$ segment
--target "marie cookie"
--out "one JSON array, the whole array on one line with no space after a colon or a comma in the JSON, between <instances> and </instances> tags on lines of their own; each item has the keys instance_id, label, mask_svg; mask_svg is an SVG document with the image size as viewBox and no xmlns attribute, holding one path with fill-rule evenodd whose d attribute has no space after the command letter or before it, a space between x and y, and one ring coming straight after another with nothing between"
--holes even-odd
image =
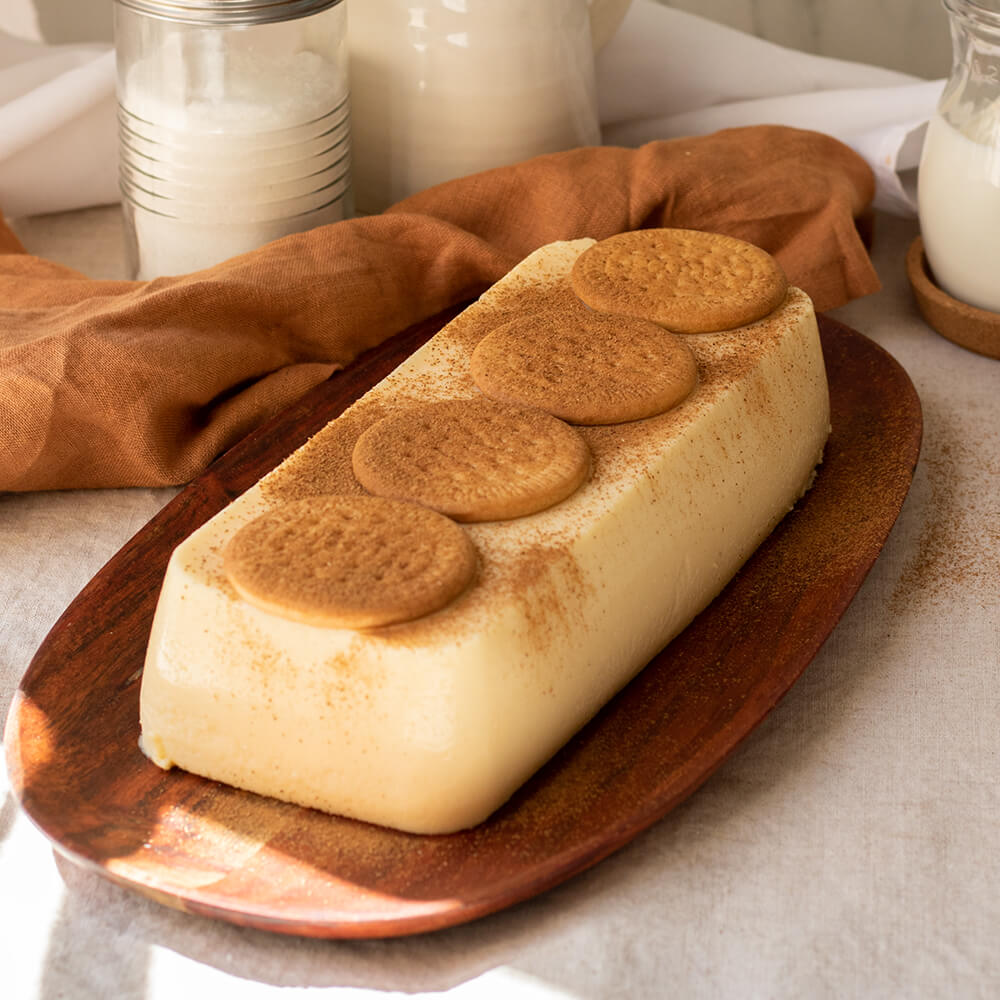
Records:
<instances>
[{"instance_id":1,"label":"marie cookie","mask_svg":"<svg viewBox=\"0 0 1000 1000\"><path fill-rule=\"evenodd\" d=\"M310 625L362 629L413 620L444 607L465 590L476 574L477 554L465 531L453 521L425 507L377 497L349 496L317 496L285 503L249 521L231 538L223 552L223 568L231 584L245 600L267 612Z\"/></svg>"},{"instance_id":2,"label":"marie cookie","mask_svg":"<svg viewBox=\"0 0 1000 1000\"><path fill-rule=\"evenodd\" d=\"M649 319L676 333L695 333L727 330L751 323L771 313L785 300L788 282L778 262L763 249L730 236L687 229L648 229L618 234L595 244L578 257L571 272L572 288L582 301L593 309Z\"/></svg>"},{"instance_id":3,"label":"marie cookie","mask_svg":"<svg viewBox=\"0 0 1000 1000\"><path fill-rule=\"evenodd\" d=\"M544 510L573 493L585 480L590 468L590 452L578 431L545 412L479 398L446 400L401 408L372 425L358 438L351 458L355 474L361 485L376 495L416 501L463 522L505 520Z\"/></svg>"},{"instance_id":4,"label":"marie cookie","mask_svg":"<svg viewBox=\"0 0 1000 1000\"><path fill-rule=\"evenodd\" d=\"M569 422L584 425L621 423L650 417L670 409L687 397L697 383L697 365L691 350L682 340L651 321L594 311L578 306L531 313L507 322L488 333L475 348L470 361L471 376L484 394L494 399L539 408Z\"/></svg>"}]
</instances>

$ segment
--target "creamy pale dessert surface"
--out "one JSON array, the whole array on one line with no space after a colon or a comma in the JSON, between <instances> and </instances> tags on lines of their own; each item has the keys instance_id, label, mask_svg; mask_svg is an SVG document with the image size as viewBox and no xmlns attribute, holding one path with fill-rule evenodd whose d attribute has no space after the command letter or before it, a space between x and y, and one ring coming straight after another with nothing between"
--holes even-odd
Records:
<instances>
[{"instance_id":1,"label":"creamy pale dessert surface","mask_svg":"<svg viewBox=\"0 0 1000 1000\"><path fill-rule=\"evenodd\" d=\"M478 824L498 807L713 599L810 484L830 428L827 386L813 307L806 294L793 287L775 313L738 330L685 336L698 362L698 386L682 404L658 416L623 424L579 427L593 456L591 477L570 496L546 510L520 518L463 525L478 552L475 582L446 608L410 622L358 631L301 624L242 601L222 570L222 548L241 526L277 504L315 494L365 494L350 466L354 441L373 422L407 402L477 397L468 364L474 346L492 329L526 311L552 308L571 293L567 277L575 259L593 241L573 241L539 249L311 441L181 544L171 558L157 609L142 681L142 748L160 767L176 766L253 792L417 833L445 833Z\"/></svg>"}]
</instances>

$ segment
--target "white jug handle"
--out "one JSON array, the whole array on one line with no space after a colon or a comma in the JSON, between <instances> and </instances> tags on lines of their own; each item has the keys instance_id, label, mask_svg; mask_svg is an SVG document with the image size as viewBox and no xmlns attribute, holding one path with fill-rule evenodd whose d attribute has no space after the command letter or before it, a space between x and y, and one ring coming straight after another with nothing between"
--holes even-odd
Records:
<instances>
[{"instance_id":1,"label":"white jug handle","mask_svg":"<svg viewBox=\"0 0 1000 1000\"><path fill-rule=\"evenodd\" d=\"M590 17L592 38L595 54L614 35L628 10L631 0L590 0Z\"/></svg>"}]
</instances>

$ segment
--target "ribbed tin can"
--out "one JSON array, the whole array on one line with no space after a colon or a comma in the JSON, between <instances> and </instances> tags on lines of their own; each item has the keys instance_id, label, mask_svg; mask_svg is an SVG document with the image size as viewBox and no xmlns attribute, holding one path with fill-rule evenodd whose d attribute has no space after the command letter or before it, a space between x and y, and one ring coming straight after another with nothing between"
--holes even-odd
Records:
<instances>
[{"instance_id":1,"label":"ribbed tin can","mask_svg":"<svg viewBox=\"0 0 1000 1000\"><path fill-rule=\"evenodd\" d=\"M352 214L346 3L335 0L118 0L114 13L118 76L120 178L129 267L134 276L144 279L199 270L289 234L340 220Z\"/></svg>"}]
</instances>

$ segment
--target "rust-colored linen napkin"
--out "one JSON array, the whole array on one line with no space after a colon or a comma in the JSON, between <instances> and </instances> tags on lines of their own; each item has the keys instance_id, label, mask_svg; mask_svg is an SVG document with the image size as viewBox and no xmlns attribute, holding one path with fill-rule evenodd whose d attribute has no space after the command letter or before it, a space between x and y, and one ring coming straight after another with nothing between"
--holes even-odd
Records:
<instances>
[{"instance_id":1,"label":"rust-colored linen napkin","mask_svg":"<svg viewBox=\"0 0 1000 1000\"><path fill-rule=\"evenodd\" d=\"M821 310L877 290L878 282L857 228L874 195L873 179L867 164L847 147L822 134L779 127L758 126L694 138L655 142L636 149L598 147L553 154L441 185L403 201L382 215L355 219L290 236L200 272L142 282L92 280L70 269L29 255L0 222L0 491L186 483L246 433L367 349L410 325L476 296L527 254L546 242L665 225L724 232L753 242L776 254L792 282L810 293Z\"/></svg>"}]
</instances>

